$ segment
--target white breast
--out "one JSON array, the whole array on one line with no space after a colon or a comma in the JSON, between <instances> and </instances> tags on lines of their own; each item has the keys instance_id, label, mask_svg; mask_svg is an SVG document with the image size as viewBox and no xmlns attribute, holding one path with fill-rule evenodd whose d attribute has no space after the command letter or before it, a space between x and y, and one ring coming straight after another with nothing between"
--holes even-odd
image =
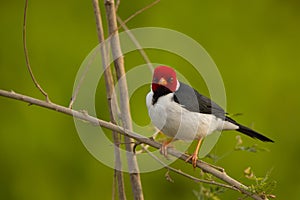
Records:
<instances>
[{"instance_id":1,"label":"white breast","mask_svg":"<svg viewBox=\"0 0 300 200\"><path fill-rule=\"evenodd\" d=\"M166 135L177 139L184 140L188 141L201 138L217 130L222 130L223 124L223 120L214 116L215 115L191 112L172 100L174 94L173 93L160 97L156 103L152 106L152 99L153 93L152 91L147 94L146 100L147 105L148 109L148 112L153 124Z\"/></svg>"}]
</instances>

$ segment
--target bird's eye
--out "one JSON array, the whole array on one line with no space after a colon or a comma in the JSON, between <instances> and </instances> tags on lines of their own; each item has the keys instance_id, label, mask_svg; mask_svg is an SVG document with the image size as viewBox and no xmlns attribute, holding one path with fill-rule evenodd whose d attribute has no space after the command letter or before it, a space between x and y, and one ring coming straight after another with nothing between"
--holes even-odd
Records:
<instances>
[{"instance_id":1,"label":"bird's eye","mask_svg":"<svg viewBox=\"0 0 300 200\"><path fill-rule=\"evenodd\" d=\"M155 76L153 79L153 83L157 83L158 81L158 80Z\"/></svg>"},{"instance_id":2,"label":"bird's eye","mask_svg":"<svg viewBox=\"0 0 300 200\"><path fill-rule=\"evenodd\" d=\"M168 80L169 83L172 83L173 81L173 77L170 77Z\"/></svg>"}]
</instances>

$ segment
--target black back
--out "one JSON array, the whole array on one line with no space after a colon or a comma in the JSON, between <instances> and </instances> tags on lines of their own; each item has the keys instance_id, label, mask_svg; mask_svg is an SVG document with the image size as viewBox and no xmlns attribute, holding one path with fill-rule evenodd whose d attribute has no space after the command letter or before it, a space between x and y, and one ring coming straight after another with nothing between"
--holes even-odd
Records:
<instances>
[{"instance_id":1,"label":"black back","mask_svg":"<svg viewBox=\"0 0 300 200\"><path fill-rule=\"evenodd\" d=\"M178 90L174 93L174 101L178 103L184 107L186 109L193 112L196 112L208 114L213 114L219 118L225 119L226 113L221 107L205 96L199 94L196 90L189 86L181 82L180 81L180 86Z\"/></svg>"}]
</instances>

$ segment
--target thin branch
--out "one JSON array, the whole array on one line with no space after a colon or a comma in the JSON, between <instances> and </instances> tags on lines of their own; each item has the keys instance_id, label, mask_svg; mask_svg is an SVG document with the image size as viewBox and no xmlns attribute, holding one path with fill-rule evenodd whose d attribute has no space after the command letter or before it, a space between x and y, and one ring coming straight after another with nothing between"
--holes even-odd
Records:
<instances>
[{"instance_id":1,"label":"thin branch","mask_svg":"<svg viewBox=\"0 0 300 200\"><path fill-rule=\"evenodd\" d=\"M124 20L123 24L126 24L132 19L138 15L142 13L146 10L152 7L161 1L159 0L157 0L155 1L143 8L137 11L125 20ZM119 30L122 26L122 24L117 28L116 27L115 31Z\"/></svg>"},{"instance_id":2,"label":"thin branch","mask_svg":"<svg viewBox=\"0 0 300 200\"><path fill-rule=\"evenodd\" d=\"M116 4L115 8L116 12L117 12L121 2L120 0L116 0Z\"/></svg>"},{"instance_id":3,"label":"thin branch","mask_svg":"<svg viewBox=\"0 0 300 200\"><path fill-rule=\"evenodd\" d=\"M141 46L137 39L135 37L131 32L128 27L127 27L125 22L123 21L122 20L118 15L117 18L117 19L119 23L124 30L126 30L126 32L130 38L137 48L143 58L147 64L149 68L151 71L152 73L153 71L153 66L149 58L144 50Z\"/></svg>"},{"instance_id":4,"label":"thin branch","mask_svg":"<svg viewBox=\"0 0 300 200\"><path fill-rule=\"evenodd\" d=\"M117 75L118 80L118 84L120 92L120 102L121 116L123 127L127 129L132 130L132 124L129 105L129 101L127 84L126 80L124 64L124 60L122 55L120 43L119 38L118 31L114 30L118 30L116 16L116 12L115 7L114 0L105 0L105 5L106 13L108 24L108 29L111 36L111 47L114 64ZM125 137L125 147L127 151L126 153L131 185L134 199L139 200L144 200L143 194L138 165L136 157L133 153L133 140L129 137Z\"/></svg>"},{"instance_id":5,"label":"thin branch","mask_svg":"<svg viewBox=\"0 0 300 200\"><path fill-rule=\"evenodd\" d=\"M24 16L23 19L23 45L25 57L26 63L27 68L30 74L31 78L35 85L38 89L45 97L47 102L50 102L49 96L48 95L42 88L39 84L35 77L31 68L29 59L27 47L26 32L26 26L27 16L28 0L25 0Z\"/></svg>"},{"instance_id":6,"label":"thin branch","mask_svg":"<svg viewBox=\"0 0 300 200\"><path fill-rule=\"evenodd\" d=\"M66 114L85 121L97 126L97 125L110 130L115 131L125 136L132 138L141 143L147 144L157 149L161 149L161 144L146 137L124 128L114 124L94 117L89 115L85 112L76 111L63 106L48 102L43 101L35 98L16 93L12 91L11 92L0 89L0 96L1 96L29 103L31 105L35 105L49 109ZM198 160L196 166L206 172L211 174L217 178L238 189L242 193L247 195L256 200L265 200L257 194L253 194L248 191L248 187L239 182L228 175L224 172L222 172L212 167L206 163L202 161ZM190 156L172 148L168 148L168 155L171 155L185 162L185 160ZM187 162L191 165L191 160Z\"/></svg>"},{"instance_id":7,"label":"thin branch","mask_svg":"<svg viewBox=\"0 0 300 200\"><path fill-rule=\"evenodd\" d=\"M87 65L84 70L83 74L82 74L78 83L73 93L68 107L72 109L73 105L76 100L78 94L81 86L84 80L86 75L89 70L92 63L96 57L97 53L97 51L96 51L92 53L94 54L90 56L92 57L91 58L87 64Z\"/></svg>"},{"instance_id":8,"label":"thin branch","mask_svg":"<svg viewBox=\"0 0 300 200\"><path fill-rule=\"evenodd\" d=\"M114 83L110 67L108 63L108 53L106 50L106 48L104 40L104 34L101 16L98 0L93 0L94 14L95 14L97 29L98 40L100 44L102 60L102 65L104 69L104 73L106 89L107 99L108 104L110 113L110 119L112 123L116 124L115 117L114 119L113 107L117 105L116 98L111 98L113 97L115 93L114 88ZM114 145L115 159L115 170L114 172L116 177L118 188L119 199L124 200L126 199L124 181L123 174L121 170L122 166L119 146L120 142L118 135L120 135L115 131L113 131L113 139L115 146Z\"/></svg>"},{"instance_id":9,"label":"thin branch","mask_svg":"<svg viewBox=\"0 0 300 200\"><path fill-rule=\"evenodd\" d=\"M162 161L157 157L150 151L142 146L142 149L148 153L151 157L167 169L185 177L199 183L199 182L207 184L214 185L222 187L233 190L238 191L238 189L230 185L225 184L217 182L213 180L210 180L200 179L190 175L182 171L169 166Z\"/></svg>"},{"instance_id":10,"label":"thin branch","mask_svg":"<svg viewBox=\"0 0 300 200\"><path fill-rule=\"evenodd\" d=\"M143 12L152 7L161 1L159 0L157 0L155 1L143 8L137 11L129 17L124 21L118 16L117 17L117 21L118 21L120 25L117 29L118 30L121 28L123 28L126 32L130 38L136 46L140 53L143 58L147 64L150 70L153 71L153 65L152 65L150 60L148 56L147 55L144 50L136 39L135 37L130 31L126 24L132 19ZM114 33L113 31L112 35Z\"/></svg>"}]
</instances>

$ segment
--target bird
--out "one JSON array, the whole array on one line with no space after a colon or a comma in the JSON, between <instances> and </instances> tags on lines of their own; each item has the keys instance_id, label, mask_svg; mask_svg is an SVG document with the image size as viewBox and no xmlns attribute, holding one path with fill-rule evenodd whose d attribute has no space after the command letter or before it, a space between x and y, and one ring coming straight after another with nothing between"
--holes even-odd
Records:
<instances>
[{"instance_id":1,"label":"bird","mask_svg":"<svg viewBox=\"0 0 300 200\"><path fill-rule=\"evenodd\" d=\"M197 145L193 154L191 154L186 161L187 163L190 159L194 168L196 167L200 148L202 142L205 137L216 131L234 130L256 139L266 142L274 142L273 140L259 133L248 127L241 124L229 117L227 113L217 104L207 97L201 94L190 86L182 82L177 79L176 71L172 68L168 66L158 66L154 69L150 92L146 95L146 103L149 116L153 125L161 132L169 138L163 142L160 150L162 154L166 156L168 146L172 141L179 140L190 141L197 140Z\"/></svg>"}]
</instances>

